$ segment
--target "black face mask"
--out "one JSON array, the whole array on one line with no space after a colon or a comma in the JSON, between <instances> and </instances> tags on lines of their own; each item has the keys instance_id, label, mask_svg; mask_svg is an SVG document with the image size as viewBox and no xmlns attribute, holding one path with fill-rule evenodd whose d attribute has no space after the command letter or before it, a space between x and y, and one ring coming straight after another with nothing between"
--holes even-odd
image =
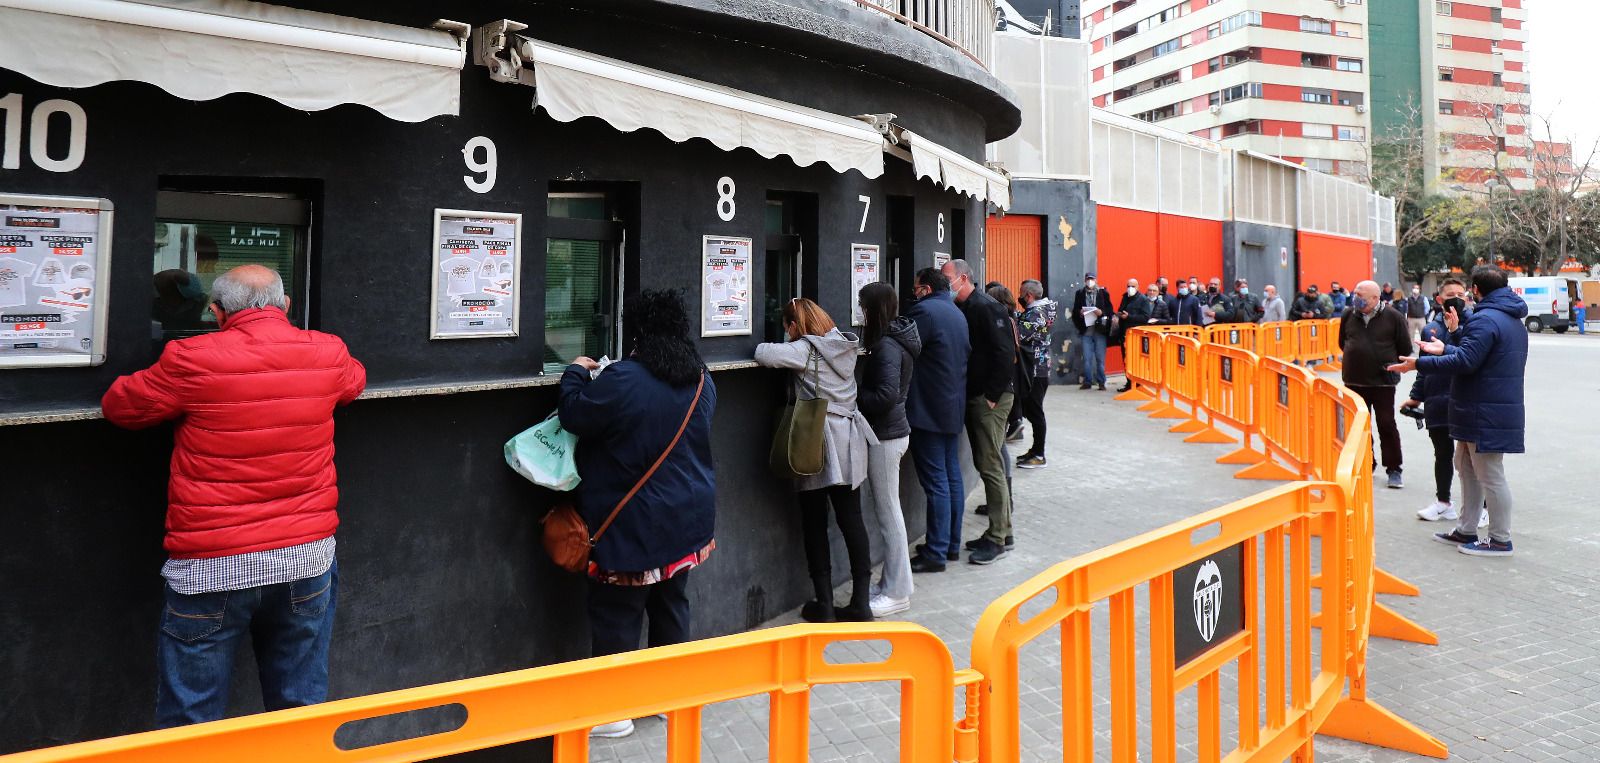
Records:
<instances>
[{"instance_id":1,"label":"black face mask","mask_svg":"<svg viewBox=\"0 0 1600 763\"><path fill-rule=\"evenodd\" d=\"M1208 286L1207 291L1211 294L1215 294L1219 292L1219 287L1215 286Z\"/></svg>"}]
</instances>

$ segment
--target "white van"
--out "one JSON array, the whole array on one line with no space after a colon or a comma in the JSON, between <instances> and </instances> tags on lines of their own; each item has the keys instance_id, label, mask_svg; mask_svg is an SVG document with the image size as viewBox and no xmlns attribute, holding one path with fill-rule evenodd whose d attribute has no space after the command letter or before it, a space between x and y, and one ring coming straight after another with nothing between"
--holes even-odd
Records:
<instances>
[{"instance_id":1,"label":"white van","mask_svg":"<svg viewBox=\"0 0 1600 763\"><path fill-rule=\"evenodd\" d=\"M1558 333L1565 333L1571 324L1571 303L1574 295L1578 293L1577 281L1563 277L1514 277L1509 279L1509 285L1527 304L1529 314L1524 323L1530 333L1538 333L1549 327Z\"/></svg>"}]
</instances>

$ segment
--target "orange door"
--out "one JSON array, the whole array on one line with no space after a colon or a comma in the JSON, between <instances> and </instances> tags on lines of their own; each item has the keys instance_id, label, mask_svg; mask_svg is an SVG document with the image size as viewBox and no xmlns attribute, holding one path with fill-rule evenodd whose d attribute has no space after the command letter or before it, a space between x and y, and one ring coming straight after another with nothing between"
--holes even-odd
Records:
<instances>
[{"instance_id":1,"label":"orange door","mask_svg":"<svg viewBox=\"0 0 1600 763\"><path fill-rule=\"evenodd\" d=\"M985 281L999 281L1016 295L1023 280L1042 280L1043 243L1042 238L1042 217L1027 215L1008 215L1004 217L989 216L986 223L986 254Z\"/></svg>"}]
</instances>

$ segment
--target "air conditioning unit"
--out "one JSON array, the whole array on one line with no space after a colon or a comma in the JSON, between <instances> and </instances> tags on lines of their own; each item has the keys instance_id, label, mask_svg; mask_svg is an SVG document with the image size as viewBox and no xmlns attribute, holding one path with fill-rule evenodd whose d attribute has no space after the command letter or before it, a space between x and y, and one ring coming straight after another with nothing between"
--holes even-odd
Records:
<instances>
[{"instance_id":1,"label":"air conditioning unit","mask_svg":"<svg viewBox=\"0 0 1600 763\"><path fill-rule=\"evenodd\" d=\"M1367 113L1367 106L1364 104L1358 104L1354 107L1357 113Z\"/></svg>"},{"instance_id":2,"label":"air conditioning unit","mask_svg":"<svg viewBox=\"0 0 1600 763\"><path fill-rule=\"evenodd\" d=\"M1334 0L1336 7L1341 8L1345 8L1349 0Z\"/></svg>"},{"instance_id":3,"label":"air conditioning unit","mask_svg":"<svg viewBox=\"0 0 1600 763\"><path fill-rule=\"evenodd\" d=\"M1221 111L1221 107L1218 105L1211 105L1208 110L1213 115L1218 115Z\"/></svg>"}]
</instances>

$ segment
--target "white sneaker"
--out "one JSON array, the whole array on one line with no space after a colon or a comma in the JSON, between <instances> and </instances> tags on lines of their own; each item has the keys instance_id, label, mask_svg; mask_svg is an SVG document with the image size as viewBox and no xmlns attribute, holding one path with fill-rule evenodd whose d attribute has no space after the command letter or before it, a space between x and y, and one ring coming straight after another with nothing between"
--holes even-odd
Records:
<instances>
[{"instance_id":1,"label":"white sneaker","mask_svg":"<svg viewBox=\"0 0 1600 763\"><path fill-rule=\"evenodd\" d=\"M612 739L628 737L634 733L635 729L634 722L630 719L623 720L604 724L591 728L590 737Z\"/></svg>"},{"instance_id":2,"label":"white sneaker","mask_svg":"<svg viewBox=\"0 0 1600 763\"><path fill-rule=\"evenodd\" d=\"M869 603L870 608L874 617L879 618L906 611L910 608L909 598L896 599L883 594L879 594L872 597Z\"/></svg>"},{"instance_id":3,"label":"white sneaker","mask_svg":"<svg viewBox=\"0 0 1600 763\"><path fill-rule=\"evenodd\" d=\"M1459 518L1458 511L1452 503L1436 502L1417 512L1418 518L1424 521L1455 520Z\"/></svg>"}]
</instances>

